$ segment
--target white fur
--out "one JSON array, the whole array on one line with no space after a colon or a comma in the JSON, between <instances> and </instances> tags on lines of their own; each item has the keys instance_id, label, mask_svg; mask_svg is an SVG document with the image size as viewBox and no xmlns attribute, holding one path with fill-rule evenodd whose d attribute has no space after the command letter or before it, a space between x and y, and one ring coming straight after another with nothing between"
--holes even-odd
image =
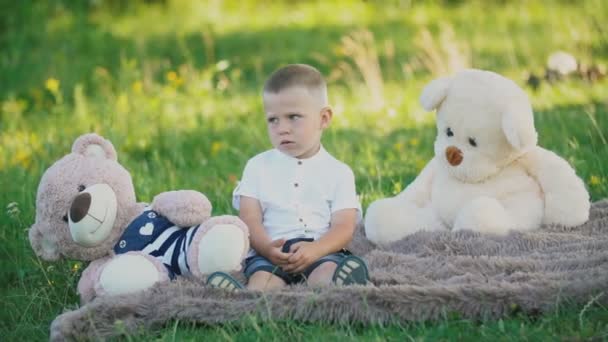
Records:
<instances>
[{"instance_id":1,"label":"white fur","mask_svg":"<svg viewBox=\"0 0 608 342\"><path fill-rule=\"evenodd\" d=\"M219 224L212 227L199 242L199 250L198 261L199 269L201 274L208 274L215 271L232 271L239 270L242 257L242 251L248 247L245 245L247 237L245 232L237 226L232 224Z\"/></svg>"},{"instance_id":2,"label":"white fur","mask_svg":"<svg viewBox=\"0 0 608 342\"><path fill-rule=\"evenodd\" d=\"M485 233L504 234L511 230L526 231L536 229L543 223L556 223L572 226L584 223L588 219L590 203L588 194L583 183L567 162L553 153L536 146L537 138L531 106L526 94L512 81L492 72L477 70L465 70L451 77L433 81L423 90L420 103L427 109L437 109L437 136L434 146L435 156L416 179L398 196L373 202L366 212L365 227L368 238L378 244L394 241L420 230L446 229L459 230L468 229ZM463 157L459 165L451 165L446 156L447 147L460 149Z\"/></svg>"}]
</instances>

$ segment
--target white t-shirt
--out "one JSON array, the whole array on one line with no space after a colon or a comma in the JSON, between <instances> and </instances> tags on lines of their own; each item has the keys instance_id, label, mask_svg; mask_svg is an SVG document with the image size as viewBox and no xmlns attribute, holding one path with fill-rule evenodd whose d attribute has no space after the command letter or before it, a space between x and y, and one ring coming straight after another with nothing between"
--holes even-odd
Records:
<instances>
[{"instance_id":1,"label":"white t-shirt","mask_svg":"<svg viewBox=\"0 0 608 342\"><path fill-rule=\"evenodd\" d=\"M279 238L289 239L301 237L317 239L328 231L330 226L331 214L339 210L353 208L358 210L361 219L361 208L356 194L354 174L348 166L332 156L321 146L318 153L308 159L297 159L274 149L259 154L249 160L245 167L242 178L233 193L233 207L239 210L240 195L255 198L260 202L263 213L263 224L272 241Z\"/></svg>"}]
</instances>

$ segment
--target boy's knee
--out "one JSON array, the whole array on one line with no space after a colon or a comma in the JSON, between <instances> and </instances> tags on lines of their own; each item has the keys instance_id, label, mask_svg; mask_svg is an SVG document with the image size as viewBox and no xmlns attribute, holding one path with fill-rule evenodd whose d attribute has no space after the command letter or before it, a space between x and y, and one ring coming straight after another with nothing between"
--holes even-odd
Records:
<instances>
[{"instance_id":1,"label":"boy's knee","mask_svg":"<svg viewBox=\"0 0 608 342\"><path fill-rule=\"evenodd\" d=\"M285 281L279 277L269 272L263 271L257 271L251 275L248 281L247 288L251 290L255 290L264 291L282 288L286 285Z\"/></svg>"},{"instance_id":2,"label":"boy's knee","mask_svg":"<svg viewBox=\"0 0 608 342\"><path fill-rule=\"evenodd\" d=\"M311 272L307 282L310 285L327 285L331 283L333 275L337 267L337 263L330 261L326 261L318 266Z\"/></svg>"}]
</instances>

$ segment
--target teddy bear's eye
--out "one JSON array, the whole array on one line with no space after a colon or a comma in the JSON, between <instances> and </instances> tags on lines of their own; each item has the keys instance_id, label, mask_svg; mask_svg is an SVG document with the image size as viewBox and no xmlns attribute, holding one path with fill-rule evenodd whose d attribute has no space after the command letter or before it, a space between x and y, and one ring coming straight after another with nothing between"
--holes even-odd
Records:
<instances>
[{"instance_id":1,"label":"teddy bear's eye","mask_svg":"<svg viewBox=\"0 0 608 342\"><path fill-rule=\"evenodd\" d=\"M474 147L477 147L477 143L475 139L470 137L468 140L469 144Z\"/></svg>"},{"instance_id":2,"label":"teddy bear's eye","mask_svg":"<svg viewBox=\"0 0 608 342\"><path fill-rule=\"evenodd\" d=\"M446 130L446 133L448 137L452 137L454 134L450 127L449 126Z\"/></svg>"},{"instance_id":3,"label":"teddy bear's eye","mask_svg":"<svg viewBox=\"0 0 608 342\"><path fill-rule=\"evenodd\" d=\"M65 214L62 218L63 221L68 222L68 216L66 215Z\"/></svg>"},{"instance_id":4,"label":"teddy bear's eye","mask_svg":"<svg viewBox=\"0 0 608 342\"><path fill-rule=\"evenodd\" d=\"M81 185L78 186L78 191L81 192L85 190L86 188L86 186L81 184Z\"/></svg>"}]
</instances>

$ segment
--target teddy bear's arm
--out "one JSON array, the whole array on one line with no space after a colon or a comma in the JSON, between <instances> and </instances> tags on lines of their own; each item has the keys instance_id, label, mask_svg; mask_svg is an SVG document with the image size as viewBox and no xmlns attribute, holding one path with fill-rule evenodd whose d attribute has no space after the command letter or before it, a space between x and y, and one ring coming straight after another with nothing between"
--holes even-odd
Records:
<instances>
[{"instance_id":1,"label":"teddy bear's arm","mask_svg":"<svg viewBox=\"0 0 608 342\"><path fill-rule=\"evenodd\" d=\"M179 190L160 193L153 200L152 205L152 209L165 217L179 227L189 227L203 222L211 216L212 205L205 195L197 191L191 190Z\"/></svg>"},{"instance_id":2,"label":"teddy bear's arm","mask_svg":"<svg viewBox=\"0 0 608 342\"><path fill-rule=\"evenodd\" d=\"M419 207L424 207L431 201L431 188L437 161L434 157L423 169L417 177L397 196L408 201L415 203Z\"/></svg>"},{"instance_id":3,"label":"teddy bear's arm","mask_svg":"<svg viewBox=\"0 0 608 342\"><path fill-rule=\"evenodd\" d=\"M80 279L78 283L78 292L81 299L81 303L86 303L92 300L95 296L95 287L99 277L99 271L104 264L111 258L105 256L104 258L95 260L91 262L83 272Z\"/></svg>"},{"instance_id":4,"label":"teddy bear's arm","mask_svg":"<svg viewBox=\"0 0 608 342\"><path fill-rule=\"evenodd\" d=\"M588 220L590 207L589 194L582 180L576 175L575 171L568 162L556 154L540 147L535 147L522 158L522 162L528 173L537 180L544 194L544 212L543 223L550 223L562 224L568 226L574 226L582 224Z\"/></svg>"},{"instance_id":5,"label":"teddy bear's arm","mask_svg":"<svg viewBox=\"0 0 608 342\"><path fill-rule=\"evenodd\" d=\"M385 243L395 241L421 230L441 230L446 228L430 205L431 201L431 187L434 177L436 160L432 159L411 184L397 196L377 200L370 204L365 215L365 233L368 239L375 243Z\"/></svg>"}]
</instances>

